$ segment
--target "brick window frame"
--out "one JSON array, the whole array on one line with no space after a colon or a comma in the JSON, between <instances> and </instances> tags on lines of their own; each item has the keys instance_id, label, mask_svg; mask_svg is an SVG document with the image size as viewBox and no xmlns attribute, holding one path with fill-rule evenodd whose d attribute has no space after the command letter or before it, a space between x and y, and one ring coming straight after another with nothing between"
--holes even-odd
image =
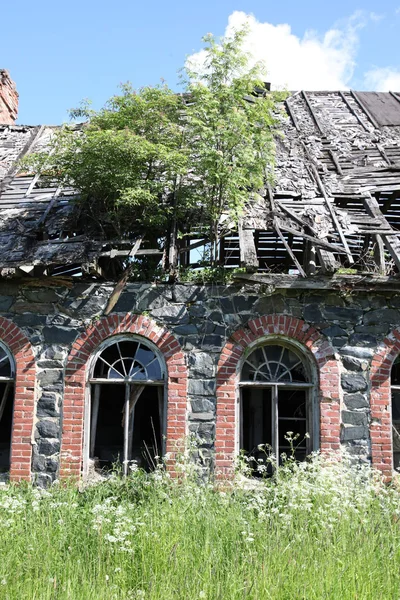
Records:
<instances>
[{"instance_id":1,"label":"brick window frame","mask_svg":"<svg viewBox=\"0 0 400 600\"><path fill-rule=\"evenodd\" d=\"M391 480L393 473L392 423L391 410L391 372L394 361L400 355L400 328L396 328L380 343L375 354L372 358L370 372L370 381L371 385L370 398L371 419L370 430L372 463L375 468L382 472L386 480Z\"/></svg>"},{"instance_id":2,"label":"brick window frame","mask_svg":"<svg viewBox=\"0 0 400 600\"><path fill-rule=\"evenodd\" d=\"M10 481L31 480L32 440L35 411L35 399L36 365L32 347L27 337L18 326L4 317L0 317L0 341L9 349L14 361L16 370L13 409L13 417L11 438Z\"/></svg>"},{"instance_id":3,"label":"brick window frame","mask_svg":"<svg viewBox=\"0 0 400 600\"><path fill-rule=\"evenodd\" d=\"M222 350L217 369L216 395L217 405L215 450L216 454L215 463L217 477L230 477L233 472L236 455L237 416L236 412L240 372L244 353L248 346L254 346L270 339L288 342L294 341L304 348L305 353L313 356L318 375L316 384L320 418L319 430L320 442L319 447L322 452L338 451L340 447L340 384L339 367L333 348L324 336L316 328L297 318L278 314L272 314L253 319L233 334Z\"/></svg>"},{"instance_id":4,"label":"brick window frame","mask_svg":"<svg viewBox=\"0 0 400 600\"><path fill-rule=\"evenodd\" d=\"M168 469L174 475L174 457L181 446L187 434L187 368L184 355L176 338L165 328L156 324L156 322L144 316L128 314L124 316L112 315L100 319L76 339L68 357L65 372L61 450L60 455L60 478L79 478L82 471L84 425L84 416L90 359L103 341L112 336L124 334L135 334L151 341L157 347L165 362L167 371L167 413L166 436L166 451L169 456Z\"/></svg>"}]
</instances>

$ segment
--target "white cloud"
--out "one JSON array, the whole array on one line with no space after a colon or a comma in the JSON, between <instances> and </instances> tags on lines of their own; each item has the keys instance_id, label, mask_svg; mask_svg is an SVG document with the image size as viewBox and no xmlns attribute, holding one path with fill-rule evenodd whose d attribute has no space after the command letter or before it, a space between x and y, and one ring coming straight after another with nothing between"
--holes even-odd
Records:
<instances>
[{"instance_id":1,"label":"white cloud","mask_svg":"<svg viewBox=\"0 0 400 600\"><path fill-rule=\"evenodd\" d=\"M252 54L255 60L265 60L269 78L274 88L286 87L291 90L334 90L347 88L354 72L358 41L358 30L366 24L365 13L358 12L341 24L325 32L322 36L313 31L306 31L302 38L293 34L289 24L274 25L267 22L260 22L253 16L240 11L235 11L229 17L225 35L229 36L233 30L241 28L246 22L250 30L244 49ZM198 64L204 61L204 50L191 56L189 60Z\"/></svg>"},{"instance_id":2,"label":"white cloud","mask_svg":"<svg viewBox=\"0 0 400 600\"><path fill-rule=\"evenodd\" d=\"M389 67L382 68L376 68L369 71L365 74L364 80L366 89L371 89L382 92L389 91L400 91L400 70Z\"/></svg>"},{"instance_id":3,"label":"white cloud","mask_svg":"<svg viewBox=\"0 0 400 600\"><path fill-rule=\"evenodd\" d=\"M370 12L369 16L370 20L375 21L373 22L378 22L384 19L386 15L384 14L379 14L374 12Z\"/></svg>"}]
</instances>

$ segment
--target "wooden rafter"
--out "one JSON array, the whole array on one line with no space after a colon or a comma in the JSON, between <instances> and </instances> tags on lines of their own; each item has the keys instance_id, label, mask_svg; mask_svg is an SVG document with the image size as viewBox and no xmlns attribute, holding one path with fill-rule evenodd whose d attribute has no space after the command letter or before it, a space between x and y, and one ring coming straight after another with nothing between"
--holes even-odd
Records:
<instances>
[{"instance_id":1,"label":"wooden rafter","mask_svg":"<svg viewBox=\"0 0 400 600\"><path fill-rule=\"evenodd\" d=\"M277 234L295 265L299 271L302 277L306 277L306 274L291 248L287 241L285 239L283 235L279 226L278 220L276 217L273 224Z\"/></svg>"},{"instance_id":2,"label":"wooden rafter","mask_svg":"<svg viewBox=\"0 0 400 600\"><path fill-rule=\"evenodd\" d=\"M306 145L303 144L307 155L309 158L311 163L310 167L316 182L325 201L325 204L328 209L336 230L338 234L348 256L348 260L350 264L354 264L354 260L352 255L344 233L337 217L334 207L331 202L328 196L322 181L312 159L312 158Z\"/></svg>"},{"instance_id":3,"label":"wooden rafter","mask_svg":"<svg viewBox=\"0 0 400 600\"><path fill-rule=\"evenodd\" d=\"M106 306L103 313L104 315L108 315L112 310L116 304L129 278L129 276L132 270L132 266L129 265L115 286L113 291L110 296ZM138 237L129 255L129 258L134 258L143 240L143 236Z\"/></svg>"},{"instance_id":4,"label":"wooden rafter","mask_svg":"<svg viewBox=\"0 0 400 600\"><path fill-rule=\"evenodd\" d=\"M326 135L323 128L314 109L311 104L311 103L307 94L307 92L303 91L302 90L302 95L314 121L319 131L322 135Z\"/></svg>"},{"instance_id":5,"label":"wooden rafter","mask_svg":"<svg viewBox=\"0 0 400 600\"><path fill-rule=\"evenodd\" d=\"M365 124L351 105L347 99L343 92L339 92L339 95L349 110L357 120L364 130L368 132L369 130L367 126Z\"/></svg>"}]
</instances>

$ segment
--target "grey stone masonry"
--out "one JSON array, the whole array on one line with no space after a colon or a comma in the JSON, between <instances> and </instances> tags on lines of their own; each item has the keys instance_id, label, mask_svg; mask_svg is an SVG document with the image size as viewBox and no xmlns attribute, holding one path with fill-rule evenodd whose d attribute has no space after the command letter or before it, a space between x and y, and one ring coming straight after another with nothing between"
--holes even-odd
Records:
<instances>
[{"instance_id":1,"label":"grey stone masonry","mask_svg":"<svg viewBox=\"0 0 400 600\"><path fill-rule=\"evenodd\" d=\"M199 445L197 456L205 472L213 467L216 409L216 370L221 351L233 332L257 316L279 313L299 318L316 327L335 348L340 363L342 441L355 455L370 459L369 427L370 423L369 380L370 363L378 345L393 328L400 326L400 294L386 292L322 291L285 289L273 291L269 286L259 284L227 285L158 284L128 283L113 310L116 314L144 313L173 333L182 347L189 373L188 388L188 431L197 438ZM39 485L45 485L57 478L63 409L64 369L72 343L93 322L100 317L113 288L113 284L78 281L65 286L55 280L35 281L33 286L5 280L0 282L0 313L18 325L30 340L35 354L37 370L37 389L32 467Z\"/></svg>"}]
</instances>

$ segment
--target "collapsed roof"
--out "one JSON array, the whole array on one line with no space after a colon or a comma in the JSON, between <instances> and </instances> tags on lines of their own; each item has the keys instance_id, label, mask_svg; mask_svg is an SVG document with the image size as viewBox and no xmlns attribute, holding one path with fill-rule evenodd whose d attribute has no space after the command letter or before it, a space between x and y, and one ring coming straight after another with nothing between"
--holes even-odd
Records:
<instances>
[{"instance_id":1,"label":"collapsed roof","mask_svg":"<svg viewBox=\"0 0 400 600\"><path fill-rule=\"evenodd\" d=\"M400 272L400 93L302 91L290 95L278 116L283 134L276 138L275 183L250 200L238 228L224 225L221 256L226 267L244 266L250 272L295 274L304 277L343 271L392 275ZM17 162L23 155L47 148L55 127L0 125L0 268L4 274L9 272L53 275L89 273L93 276L109 278L122 272L115 266L128 257L152 254L162 260L162 248L151 248L140 238L113 241L89 237L83 224L77 223L74 199L78 196L73 189L49 184L37 175L18 173ZM194 263L193 249L207 242L194 236L177 249L183 265Z\"/></svg>"}]
</instances>

